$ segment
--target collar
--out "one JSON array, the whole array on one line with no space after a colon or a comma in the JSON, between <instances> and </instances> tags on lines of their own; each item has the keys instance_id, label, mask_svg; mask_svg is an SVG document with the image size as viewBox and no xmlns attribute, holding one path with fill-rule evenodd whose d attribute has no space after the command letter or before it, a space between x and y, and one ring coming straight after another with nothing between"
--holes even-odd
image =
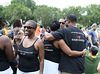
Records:
<instances>
[{"instance_id":1,"label":"collar","mask_svg":"<svg viewBox=\"0 0 100 74\"><path fill-rule=\"evenodd\" d=\"M98 56L91 56L92 58L96 58Z\"/></svg>"}]
</instances>

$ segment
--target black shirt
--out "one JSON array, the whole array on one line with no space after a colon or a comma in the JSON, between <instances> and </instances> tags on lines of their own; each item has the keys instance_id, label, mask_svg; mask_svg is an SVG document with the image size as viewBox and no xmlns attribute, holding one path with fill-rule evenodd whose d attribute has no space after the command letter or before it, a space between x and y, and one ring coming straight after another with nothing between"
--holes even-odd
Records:
<instances>
[{"instance_id":1,"label":"black shirt","mask_svg":"<svg viewBox=\"0 0 100 74\"><path fill-rule=\"evenodd\" d=\"M62 28L52 33L53 36L57 39L64 39L64 40L71 49L71 50L82 51L85 47L85 36L83 32L79 29L75 27L71 26L70 27ZM67 55L63 52L61 54L61 58L59 66L59 70L63 72L74 73L84 73L85 71L85 58L81 56L77 57L71 57Z\"/></svg>"},{"instance_id":2,"label":"black shirt","mask_svg":"<svg viewBox=\"0 0 100 74\"><path fill-rule=\"evenodd\" d=\"M9 68L10 65L8 61L7 57L5 53L5 51L0 49L0 71L3 71Z\"/></svg>"},{"instance_id":3,"label":"black shirt","mask_svg":"<svg viewBox=\"0 0 100 74\"><path fill-rule=\"evenodd\" d=\"M18 66L19 70L23 71L24 72L32 72L40 70L39 69L39 64L38 53L34 47L34 45L36 41L34 43L32 46L27 48L23 47L23 40L22 42L19 46L18 55L19 53L19 65ZM36 38L36 40L37 40L37 39Z\"/></svg>"},{"instance_id":4,"label":"black shirt","mask_svg":"<svg viewBox=\"0 0 100 74\"><path fill-rule=\"evenodd\" d=\"M0 49L0 71L3 71L9 68L10 64L9 63L6 55L4 50ZM0 37L2 36L1 34Z\"/></svg>"},{"instance_id":5,"label":"black shirt","mask_svg":"<svg viewBox=\"0 0 100 74\"><path fill-rule=\"evenodd\" d=\"M52 61L52 62L59 63L60 61L61 50L55 47L52 41L44 40L45 53L45 59Z\"/></svg>"}]
</instances>

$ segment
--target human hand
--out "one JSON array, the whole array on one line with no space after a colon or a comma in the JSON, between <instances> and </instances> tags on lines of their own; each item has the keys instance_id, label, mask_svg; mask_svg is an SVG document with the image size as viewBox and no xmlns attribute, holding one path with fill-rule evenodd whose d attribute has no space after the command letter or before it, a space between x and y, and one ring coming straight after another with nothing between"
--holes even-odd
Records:
<instances>
[{"instance_id":1,"label":"human hand","mask_svg":"<svg viewBox=\"0 0 100 74\"><path fill-rule=\"evenodd\" d=\"M91 44L91 48L93 45L94 44Z\"/></svg>"},{"instance_id":2,"label":"human hand","mask_svg":"<svg viewBox=\"0 0 100 74\"><path fill-rule=\"evenodd\" d=\"M15 35L14 38L14 43L15 45L17 41L20 40L21 40L21 36L19 35Z\"/></svg>"},{"instance_id":3,"label":"human hand","mask_svg":"<svg viewBox=\"0 0 100 74\"><path fill-rule=\"evenodd\" d=\"M83 57L86 55L86 49L85 49L81 52L83 52L82 58Z\"/></svg>"},{"instance_id":4,"label":"human hand","mask_svg":"<svg viewBox=\"0 0 100 74\"><path fill-rule=\"evenodd\" d=\"M100 61L97 68L97 69L99 73L100 74Z\"/></svg>"}]
</instances>

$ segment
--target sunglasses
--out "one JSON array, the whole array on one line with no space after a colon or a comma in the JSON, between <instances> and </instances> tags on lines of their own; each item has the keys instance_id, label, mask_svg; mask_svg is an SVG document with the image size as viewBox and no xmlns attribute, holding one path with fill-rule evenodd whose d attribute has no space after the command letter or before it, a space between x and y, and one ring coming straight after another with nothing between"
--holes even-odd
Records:
<instances>
[{"instance_id":1,"label":"sunglasses","mask_svg":"<svg viewBox=\"0 0 100 74\"><path fill-rule=\"evenodd\" d=\"M24 26L24 30L25 28L30 29L36 29L34 27L28 26Z\"/></svg>"},{"instance_id":2,"label":"sunglasses","mask_svg":"<svg viewBox=\"0 0 100 74\"><path fill-rule=\"evenodd\" d=\"M65 24L65 22L60 22L60 24Z\"/></svg>"}]
</instances>

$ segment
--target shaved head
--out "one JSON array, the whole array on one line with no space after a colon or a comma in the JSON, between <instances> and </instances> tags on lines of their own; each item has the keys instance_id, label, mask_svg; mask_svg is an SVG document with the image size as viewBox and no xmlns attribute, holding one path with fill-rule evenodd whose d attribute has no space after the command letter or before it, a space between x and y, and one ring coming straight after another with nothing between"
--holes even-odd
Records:
<instances>
[{"instance_id":1,"label":"shaved head","mask_svg":"<svg viewBox=\"0 0 100 74\"><path fill-rule=\"evenodd\" d=\"M60 21L58 22L64 22L66 20L62 18L58 20Z\"/></svg>"},{"instance_id":2,"label":"shaved head","mask_svg":"<svg viewBox=\"0 0 100 74\"><path fill-rule=\"evenodd\" d=\"M31 24L30 25L34 26L35 30L37 27L37 23L33 20L29 20L25 23Z\"/></svg>"}]
</instances>

